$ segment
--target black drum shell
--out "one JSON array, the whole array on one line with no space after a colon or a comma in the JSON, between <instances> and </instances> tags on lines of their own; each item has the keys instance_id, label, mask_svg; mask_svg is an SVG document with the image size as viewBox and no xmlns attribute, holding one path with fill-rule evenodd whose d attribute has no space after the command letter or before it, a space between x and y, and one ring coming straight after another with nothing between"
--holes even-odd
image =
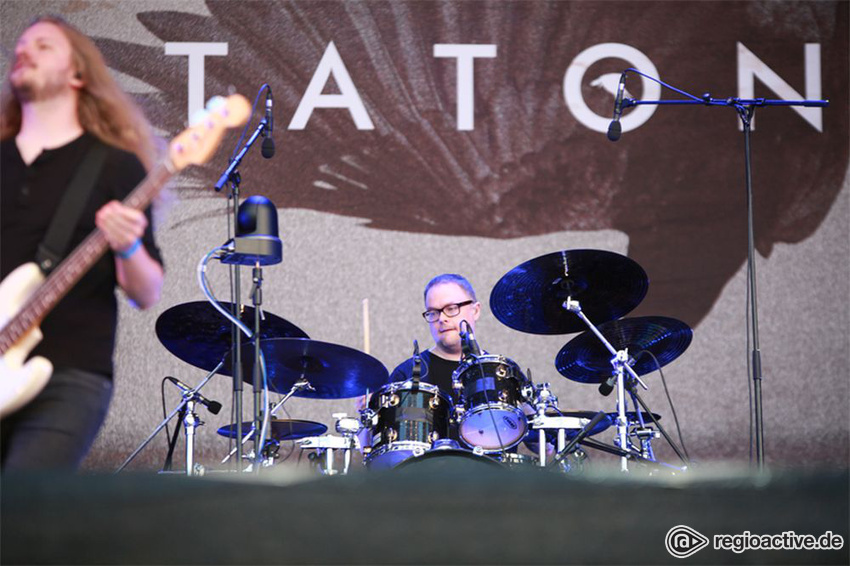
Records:
<instances>
[{"instance_id":1,"label":"black drum shell","mask_svg":"<svg viewBox=\"0 0 850 566\"><path fill-rule=\"evenodd\" d=\"M517 364L505 356L488 355L480 357L478 362L472 362L461 364L455 372L462 386L460 393L460 401L467 410L484 405L502 403L519 407L521 403L525 401L522 391L528 380Z\"/></svg>"},{"instance_id":2,"label":"black drum shell","mask_svg":"<svg viewBox=\"0 0 850 566\"><path fill-rule=\"evenodd\" d=\"M371 459L394 444L403 443L412 446L420 446L427 451L434 440L449 437L449 421L452 410L451 400L435 386L422 382L415 390L410 382L389 384L374 394L370 400L369 407L376 415L377 423L371 428Z\"/></svg>"}]
</instances>

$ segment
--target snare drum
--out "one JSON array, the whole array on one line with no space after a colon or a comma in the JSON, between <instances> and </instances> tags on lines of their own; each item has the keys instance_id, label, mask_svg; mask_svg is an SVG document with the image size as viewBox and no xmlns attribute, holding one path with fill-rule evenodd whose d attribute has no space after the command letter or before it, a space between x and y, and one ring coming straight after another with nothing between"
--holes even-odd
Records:
<instances>
[{"instance_id":1,"label":"snare drum","mask_svg":"<svg viewBox=\"0 0 850 566\"><path fill-rule=\"evenodd\" d=\"M450 415L452 410L452 403L449 397L433 384L420 382L417 389L413 388L412 381L389 383L375 393L370 400L369 407L373 415L371 423L366 424L371 427L371 447L365 457L366 465L373 469L394 467L402 461L415 455L420 455L431 449L433 443L439 439L448 437Z\"/></svg>"},{"instance_id":2,"label":"snare drum","mask_svg":"<svg viewBox=\"0 0 850 566\"><path fill-rule=\"evenodd\" d=\"M526 400L528 380L515 362L501 355L483 355L475 359L462 363L453 374L453 385L460 399L456 411L460 437L468 446L479 447L488 453L497 452L514 447L522 441L528 429L527 419L521 407Z\"/></svg>"}]
</instances>

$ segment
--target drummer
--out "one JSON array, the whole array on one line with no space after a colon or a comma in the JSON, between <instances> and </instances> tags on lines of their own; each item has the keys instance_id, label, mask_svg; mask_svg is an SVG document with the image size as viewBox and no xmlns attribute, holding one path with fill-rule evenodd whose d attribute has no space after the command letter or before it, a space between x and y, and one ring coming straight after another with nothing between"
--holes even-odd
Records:
<instances>
[{"instance_id":1,"label":"drummer","mask_svg":"<svg viewBox=\"0 0 850 566\"><path fill-rule=\"evenodd\" d=\"M463 354L459 329L461 322L465 320L474 334L475 324L481 313L481 305L470 282L462 275L446 273L437 276L429 281L424 290L424 299L425 311L421 314L428 324L435 345L421 353L421 380L437 386L447 397L452 398L452 374L458 367ZM391 373L390 382L402 382L412 379L414 360L412 357L399 364Z\"/></svg>"}]
</instances>

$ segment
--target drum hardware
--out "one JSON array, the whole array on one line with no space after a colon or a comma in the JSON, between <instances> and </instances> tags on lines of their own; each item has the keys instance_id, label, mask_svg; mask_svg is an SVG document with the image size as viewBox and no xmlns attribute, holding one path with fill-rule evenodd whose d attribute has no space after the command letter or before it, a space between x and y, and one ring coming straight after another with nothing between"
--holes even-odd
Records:
<instances>
[{"instance_id":1,"label":"drum hardware","mask_svg":"<svg viewBox=\"0 0 850 566\"><path fill-rule=\"evenodd\" d=\"M547 461L546 446L548 441L547 434L547 430L551 430L556 431L557 437L556 446L557 452L562 452L567 445L566 434L568 430L580 430L590 423L590 419L573 416L549 416L537 414L531 422L532 429L538 431L538 463L540 467L547 467Z\"/></svg>"},{"instance_id":2,"label":"drum hardware","mask_svg":"<svg viewBox=\"0 0 850 566\"><path fill-rule=\"evenodd\" d=\"M637 413L639 421L642 416L649 417L683 463L687 466L688 458L673 441L634 388L634 381L647 388L637 375L646 375L675 360L688 348L692 340L693 332L687 324L674 318L653 316L629 318L603 323L597 328L592 327L573 339L563 347L556 357L556 367L560 373L569 379L583 383L604 383L612 378L611 365L615 370L613 375L616 379L618 393L617 406L618 445L628 450L629 446L626 436L627 427L635 413L625 413L625 392L631 396L635 407L641 406L645 412ZM628 353L630 346L639 352L633 359ZM654 361L642 361L641 356L645 351ZM616 354L614 359L608 359L608 353ZM580 310L577 315L586 320ZM638 452L642 449L633 448ZM630 377L625 377L627 371Z\"/></svg>"},{"instance_id":3,"label":"drum hardware","mask_svg":"<svg viewBox=\"0 0 850 566\"><path fill-rule=\"evenodd\" d=\"M587 436L604 420L610 419L605 412L600 411L588 422L584 425L576 436L565 446L562 445L562 440L564 437L564 429L559 429L559 439L558 452L555 456L551 465L558 465L568 455L573 452L581 441Z\"/></svg>"},{"instance_id":4,"label":"drum hardware","mask_svg":"<svg viewBox=\"0 0 850 566\"><path fill-rule=\"evenodd\" d=\"M596 336L614 357L609 360L614 369L616 377L617 401L617 410L618 416L616 420L619 446L625 449L627 445L627 423L625 415L625 373L628 372L632 378L645 389L649 389L628 363L629 359L627 348L616 350L606 338L582 311L581 303L568 297L563 304L563 308L579 317ZM628 461L627 457L621 457L621 471L628 472Z\"/></svg>"},{"instance_id":5,"label":"drum hardware","mask_svg":"<svg viewBox=\"0 0 850 566\"><path fill-rule=\"evenodd\" d=\"M194 412L195 402L200 396L200 391L207 382L214 376L216 372L224 363L220 362L195 388L183 391L181 403L171 411L146 439L128 457L116 470L116 474L120 472L137 456L168 423L173 417L179 413L183 415L184 426L187 438L186 447L186 474L190 476L195 475L194 454L194 440L195 428L204 424Z\"/></svg>"},{"instance_id":6,"label":"drum hardware","mask_svg":"<svg viewBox=\"0 0 850 566\"><path fill-rule=\"evenodd\" d=\"M351 450L357 447L357 441L355 436L350 437L331 435L326 436L310 437L297 440L296 442L302 450L315 450L316 452L310 456L311 460L318 461L324 458L324 465L321 469L324 475L348 474L351 460ZM334 464L334 458L335 450L344 450L344 462L342 471L336 471Z\"/></svg>"},{"instance_id":7,"label":"drum hardware","mask_svg":"<svg viewBox=\"0 0 850 566\"><path fill-rule=\"evenodd\" d=\"M660 438L661 434L654 429L648 427L646 428L638 428L632 433L638 438L641 449L641 454L644 458L655 461L654 453L652 449L652 440Z\"/></svg>"},{"instance_id":8,"label":"drum hardware","mask_svg":"<svg viewBox=\"0 0 850 566\"><path fill-rule=\"evenodd\" d=\"M287 400L299 391L303 389L312 389L312 386L306 380L302 379L295 383L287 394L266 412L262 420L264 429L269 421L270 417L274 416L279 409L284 405ZM220 462L223 464L229 461L232 456L238 451L238 447L245 444L248 440L254 438L256 422L244 423L243 426L248 425L249 429L247 433L243 435L241 442L228 453L228 455ZM229 425L218 430L219 434L232 438L237 438L239 426ZM261 438L266 439L265 430L261 429ZM233 427L238 430L229 430ZM223 432L223 430L228 430L228 432Z\"/></svg>"}]
</instances>

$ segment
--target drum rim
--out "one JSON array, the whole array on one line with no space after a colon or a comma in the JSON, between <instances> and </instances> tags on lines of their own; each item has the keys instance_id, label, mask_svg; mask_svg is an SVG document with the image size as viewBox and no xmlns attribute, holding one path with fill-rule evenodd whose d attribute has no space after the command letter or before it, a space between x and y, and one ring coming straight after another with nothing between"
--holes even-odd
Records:
<instances>
[{"instance_id":1,"label":"drum rim","mask_svg":"<svg viewBox=\"0 0 850 566\"><path fill-rule=\"evenodd\" d=\"M387 383L371 394L376 395L388 393L395 393L398 391L413 390L413 381L410 380ZM422 390L428 393L435 394L443 398L450 403L452 402L451 398L436 385L425 381L419 381L418 390Z\"/></svg>"},{"instance_id":2,"label":"drum rim","mask_svg":"<svg viewBox=\"0 0 850 566\"><path fill-rule=\"evenodd\" d=\"M517 369L523 378L527 379L518 363L506 356L499 354L483 354L467 361L462 361L454 372L455 375L460 375L465 372L468 368L478 365L483 362L486 363L505 363L512 366Z\"/></svg>"},{"instance_id":3,"label":"drum rim","mask_svg":"<svg viewBox=\"0 0 850 566\"><path fill-rule=\"evenodd\" d=\"M393 469L398 469L409 465L410 462L414 462L436 458L441 455L450 457L457 456L467 459L486 462L494 468L505 468L506 464L495 459L489 456L485 453L478 454L471 449L461 448L442 448L438 449L431 449L420 455L414 456L403 461L396 465Z\"/></svg>"}]
</instances>

